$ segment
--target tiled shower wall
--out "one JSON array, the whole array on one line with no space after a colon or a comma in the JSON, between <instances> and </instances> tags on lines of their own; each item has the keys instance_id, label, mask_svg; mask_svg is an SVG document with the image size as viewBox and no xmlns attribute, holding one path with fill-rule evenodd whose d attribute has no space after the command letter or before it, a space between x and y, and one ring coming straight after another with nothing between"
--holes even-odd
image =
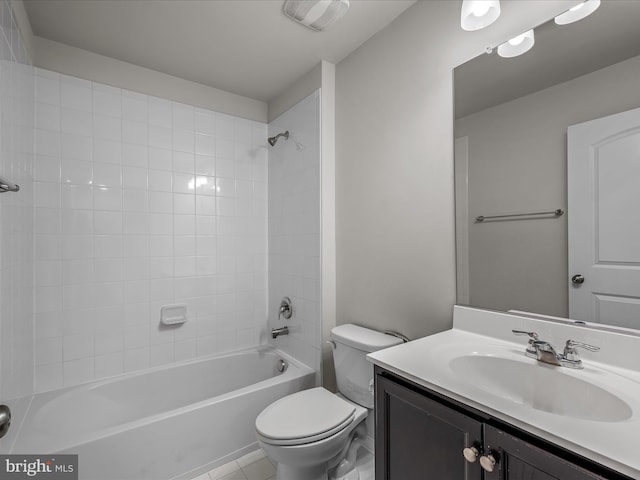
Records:
<instances>
[{"instance_id":1,"label":"tiled shower wall","mask_svg":"<svg viewBox=\"0 0 640 480\"><path fill-rule=\"evenodd\" d=\"M8 402L13 412L14 423L18 425L25 406L17 399L33 394L33 357L34 353L33 336L33 131L34 92L33 71L8 1L0 0L0 175L20 186L19 192L0 193L0 392L3 403ZM8 445L6 438L0 451Z\"/></svg>"},{"instance_id":2,"label":"tiled shower wall","mask_svg":"<svg viewBox=\"0 0 640 480\"><path fill-rule=\"evenodd\" d=\"M291 334L272 340L275 345L320 372L321 358L321 315L320 174L320 91L316 91L269 124L269 137L288 130L290 134L289 141L281 137L275 147L270 147L269 163L269 328L288 326ZM289 296L294 306L294 315L290 320L278 319L278 309L283 296Z\"/></svg>"},{"instance_id":3,"label":"tiled shower wall","mask_svg":"<svg viewBox=\"0 0 640 480\"><path fill-rule=\"evenodd\" d=\"M267 127L263 124L43 70L36 68L35 255L35 361L36 391L44 391L154 366L266 342L267 313ZM187 304L188 322L178 327L159 326L161 305Z\"/></svg>"}]
</instances>

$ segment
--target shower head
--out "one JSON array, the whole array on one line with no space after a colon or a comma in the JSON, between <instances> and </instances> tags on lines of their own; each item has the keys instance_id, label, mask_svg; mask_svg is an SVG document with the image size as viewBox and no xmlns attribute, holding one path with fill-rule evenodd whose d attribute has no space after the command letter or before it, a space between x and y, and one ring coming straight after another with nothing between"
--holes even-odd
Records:
<instances>
[{"instance_id":1,"label":"shower head","mask_svg":"<svg viewBox=\"0 0 640 480\"><path fill-rule=\"evenodd\" d=\"M271 146L275 146L279 138L280 137L284 137L285 141L289 139L289 131L285 131L284 133L280 133L273 137L268 138L268 142Z\"/></svg>"}]
</instances>

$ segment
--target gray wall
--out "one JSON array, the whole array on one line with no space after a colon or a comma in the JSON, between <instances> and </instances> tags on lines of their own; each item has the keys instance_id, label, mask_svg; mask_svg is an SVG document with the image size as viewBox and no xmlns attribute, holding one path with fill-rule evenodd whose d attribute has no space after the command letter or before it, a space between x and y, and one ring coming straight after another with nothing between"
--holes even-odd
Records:
<instances>
[{"instance_id":1,"label":"gray wall","mask_svg":"<svg viewBox=\"0 0 640 480\"><path fill-rule=\"evenodd\" d=\"M336 160L337 324L352 322L380 329L395 329L413 338L450 328L455 297L452 71L454 67L478 55L489 45L495 45L536 25L578 3L574 1L503 1L501 19L489 28L476 32L465 32L459 27L460 1L419 1L338 65L336 72Z\"/></svg>"},{"instance_id":2,"label":"gray wall","mask_svg":"<svg viewBox=\"0 0 640 480\"><path fill-rule=\"evenodd\" d=\"M266 123L268 116L268 105L264 102L242 96L146 68L36 36L33 40L34 50L34 65L44 69L137 92L240 117Z\"/></svg>"},{"instance_id":3,"label":"gray wall","mask_svg":"<svg viewBox=\"0 0 640 480\"><path fill-rule=\"evenodd\" d=\"M567 207L566 134L567 126L639 107L638 80L640 76L640 56L507 103L465 117L456 121L456 137L469 136L469 281L470 301L472 305L503 310L516 309L558 316L568 316L567 216L523 221L474 223L475 216L493 214L552 210Z\"/></svg>"}]
</instances>

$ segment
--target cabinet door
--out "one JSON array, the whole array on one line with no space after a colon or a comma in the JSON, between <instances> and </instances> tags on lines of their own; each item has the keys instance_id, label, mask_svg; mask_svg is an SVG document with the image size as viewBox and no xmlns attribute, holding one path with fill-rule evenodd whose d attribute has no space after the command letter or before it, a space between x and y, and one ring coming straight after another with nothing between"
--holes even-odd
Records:
<instances>
[{"instance_id":1,"label":"cabinet door","mask_svg":"<svg viewBox=\"0 0 640 480\"><path fill-rule=\"evenodd\" d=\"M572 463L491 426L485 425L485 455L492 453L497 462L492 473L485 472L485 480L605 480L605 477L592 473Z\"/></svg>"},{"instance_id":2,"label":"cabinet door","mask_svg":"<svg viewBox=\"0 0 640 480\"><path fill-rule=\"evenodd\" d=\"M480 450L482 430L482 423L411 390L384 377L376 376L376 442L375 446L376 480L481 480L482 472L478 462L470 463L465 460L462 452L465 447L475 446Z\"/></svg>"}]
</instances>

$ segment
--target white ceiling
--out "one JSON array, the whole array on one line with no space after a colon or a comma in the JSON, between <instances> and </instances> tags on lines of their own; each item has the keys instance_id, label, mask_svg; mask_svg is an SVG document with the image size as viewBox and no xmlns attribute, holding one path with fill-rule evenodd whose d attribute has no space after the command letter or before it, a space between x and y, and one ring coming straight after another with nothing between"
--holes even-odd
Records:
<instances>
[{"instance_id":1,"label":"white ceiling","mask_svg":"<svg viewBox=\"0 0 640 480\"><path fill-rule=\"evenodd\" d=\"M127 62L262 101L271 100L322 60L336 64L413 4L416 0L351 0L351 6L345 17L325 32L315 32L292 21L282 14L282 0L25 0L26 9L35 35Z\"/></svg>"}]
</instances>

